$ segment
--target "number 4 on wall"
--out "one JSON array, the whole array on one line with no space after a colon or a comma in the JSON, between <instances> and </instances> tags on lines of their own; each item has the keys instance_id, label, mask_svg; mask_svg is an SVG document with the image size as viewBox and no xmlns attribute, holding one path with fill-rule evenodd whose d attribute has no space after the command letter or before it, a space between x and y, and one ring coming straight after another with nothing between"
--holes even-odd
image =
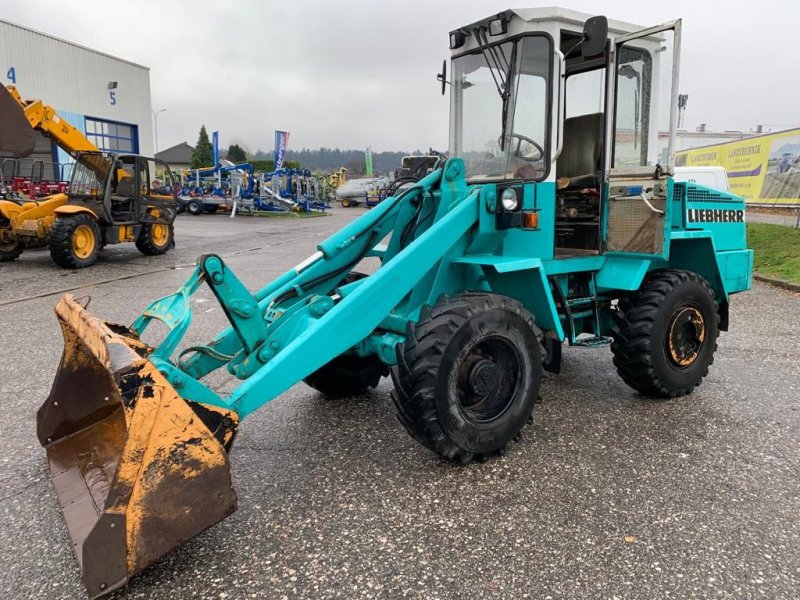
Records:
<instances>
[{"instance_id":1,"label":"number 4 on wall","mask_svg":"<svg viewBox=\"0 0 800 600\"><path fill-rule=\"evenodd\" d=\"M15 84L16 84L16 74L15 67L11 66L8 70L6 75L8 80Z\"/></svg>"}]
</instances>

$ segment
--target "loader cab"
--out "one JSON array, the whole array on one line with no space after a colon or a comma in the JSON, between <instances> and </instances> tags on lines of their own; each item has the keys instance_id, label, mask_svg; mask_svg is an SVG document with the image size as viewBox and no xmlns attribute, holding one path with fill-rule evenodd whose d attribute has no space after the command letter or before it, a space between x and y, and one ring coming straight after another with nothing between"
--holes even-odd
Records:
<instances>
[{"instance_id":1,"label":"loader cab","mask_svg":"<svg viewBox=\"0 0 800 600\"><path fill-rule=\"evenodd\" d=\"M561 9L509 10L450 33L451 60L450 155L464 158L469 184L496 185L496 227L523 230L527 235L507 235L517 252L551 258L566 258L617 252L664 256L667 246L669 176L674 170L673 148L677 103L677 61L681 21L649 29Z\"/></svg>"}]
</instances>

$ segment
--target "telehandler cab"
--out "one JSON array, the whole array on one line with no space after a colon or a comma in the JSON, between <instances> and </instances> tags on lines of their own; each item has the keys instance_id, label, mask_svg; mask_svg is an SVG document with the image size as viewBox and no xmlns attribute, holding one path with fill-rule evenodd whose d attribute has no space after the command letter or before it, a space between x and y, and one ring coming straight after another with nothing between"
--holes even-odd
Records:
<instances>
[{"instance_id":1,"label":"telehandler cab","mask_svg":"<svg viewBox=\"0 0 800 600\"><path fill-rule=\"evenodd\" d=\"M636 26L558 9L509 10L451 32L451 78L444 72L439 78L451 87L451 156L440 167L324 240L313 255L255 293L248 290L218 255L204 255L181 290L153 302L129 327L103 322L66 295L55 308L65 339L65 351L50 396L38 412L38 436L47 451L54 483L90 597L99 597L119 587L148 564L236 510L228 456L239 422L301 380L327 395L356 395L391 374L398 419L414 438L441 457L462 463L502 453L530 419L545 367L557 371L562 343L592 347L610 344L618 372L627 384L644 395L669 398L691 393L709 371L720 331L728 328L730 295L751 287L752 252L746 248L743 200L729 193L672 180L681 21L638 31ZM191 296L202 284L210 287L231 325L205 345L181 345L191 321ZM242 383L223 398L201 380L221 367ZM150 346L142 337L155 320L168 328L162 342ZM366 258L380 263L375 272L365 276L354 269Z\"/></svg>"}]
</instances>

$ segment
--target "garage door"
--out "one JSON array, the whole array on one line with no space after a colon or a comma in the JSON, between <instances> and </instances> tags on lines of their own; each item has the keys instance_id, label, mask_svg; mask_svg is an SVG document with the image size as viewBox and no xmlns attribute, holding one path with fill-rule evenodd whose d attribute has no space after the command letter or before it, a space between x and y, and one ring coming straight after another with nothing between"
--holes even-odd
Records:
<instances>
[{"instance_id":1,"label":"garage door","mask_svg":"<svg viewBox=\"0 0 800 600\"><path fill-rule=\"evenodd\" d=\"M87 138L99 148L106 151L130 153L138 153L138 127L135 125L86 117L85 122L86 132Z\"/></svg>"}]
</instances>

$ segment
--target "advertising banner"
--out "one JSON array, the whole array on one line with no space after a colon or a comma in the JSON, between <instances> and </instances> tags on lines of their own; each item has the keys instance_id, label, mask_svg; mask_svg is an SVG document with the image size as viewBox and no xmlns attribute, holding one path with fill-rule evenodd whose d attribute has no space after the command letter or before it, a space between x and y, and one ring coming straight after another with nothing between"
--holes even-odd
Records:
<instances>
[{"instance_id":1,"label":"advertising banner","mask_svg":"<svg viewBox=\"0 0 800 600\"><path fill-rule=\"evenodd\" d=\"M800 205L800 128L775 133L756 136L731 142L680 151L676 153L676 166L721 166L726 169L732 192L745 198L748 204L759 204Z\"/></svg>"},{"instance_id":2,"label":"advertising banner","mask_svg":"<svg viewBox=\"0 0 800 600\"><path fill-rule=\"evenodd\" d=\"M289 132L275 130L275 147L274 156L275 168L276 170L282 168L286 152L288 146Z\"/></svg>"},{"instance_id":3,"label":"advertising banner","mask_svg":"<svg viewBox=\"0 0 800 600\"><path fill-rule=\"evenodd\" d=\"M212 153L213 167L216 168L219 163L219 132L215 130L212 134Z\"/></svg>"},{"instance_id":4,"label":"advertising banner","mask_svg":"<svg viewBox=\"0 0 800 600\"><path fill-rule=\"evenodd\" d=\"M367 148L365 155L365 175L369 178L373 176L373 170L372 159L371 148Z\"/></svg>"}]
</instances>

